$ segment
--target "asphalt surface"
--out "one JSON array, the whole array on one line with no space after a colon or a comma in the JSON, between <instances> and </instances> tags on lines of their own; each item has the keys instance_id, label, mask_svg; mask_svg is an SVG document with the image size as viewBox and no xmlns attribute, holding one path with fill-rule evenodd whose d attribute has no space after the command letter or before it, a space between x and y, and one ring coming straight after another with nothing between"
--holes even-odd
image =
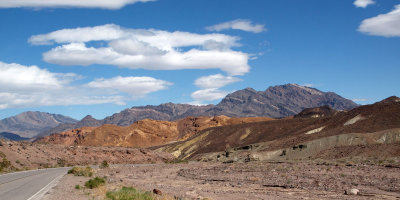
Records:
<instances>
[{"instance_id":1,"label":"asphalt surface","mask_svg":"<svg viewBox=\"0 0 400 200\"><path fill-rule=\"evenodd\" d=\"M51 169L46 169L26 171L1 175L0 176L0 200L36 200L41 198L43 194L55 184L57 180L67 173L69 168L49 168Z\"/></svg>"}]
</instances>

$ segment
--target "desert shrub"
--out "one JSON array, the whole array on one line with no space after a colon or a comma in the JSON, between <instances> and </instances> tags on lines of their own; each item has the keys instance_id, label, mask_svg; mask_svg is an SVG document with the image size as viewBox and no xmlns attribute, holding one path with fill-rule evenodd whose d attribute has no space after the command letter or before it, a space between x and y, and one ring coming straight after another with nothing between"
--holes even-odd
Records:
<instances>
[{"instance_id":1,"label":"desert shrub","mask_svg":"<svg viewBox=\"0 0 400 200\"><path fill-rule=\"evenodd\" d=\"M117 191L109 191L106 193L106 197L109 199L114 200L152 200L154 199L153 195L149 192L143 192L131 187L124 187Z\"/></svg>"},{"instance_id":2,"label":"desert shrub","mask_svg":"<svg viewBox=\"0 0 400 200\"><path fill-rule=\"evenodd\" d=\"M57 165L60 167L65 167L66 166L66 162L65 159L59 158L61 159L57 159Z\"/></svg>"},{"instance_id":3,"label":"desert shrub","mask_svg":"<svg viewBox=\"0 0 400 200\"><path fill-rule=\"evenodd\" d=\"M169 160L165 161L165 163L170 164L180 164L181 163L186 164L189 162L187 160L179 159L180 158L176 158L172 160Z\"/></svg>"},{"instance_id":4,"label":"desert shrub","mask_svg":"<svg viewBox=\"0 0 400 200\"><path fill-rule=\"evenodd\" d=\"M91 189L96 188L100 186L105 184L105 180L104 179L99 177L94 177L96 178L91 179L86 182L85 183L85 187L89 188Z\"/></svg>"},{"instance_id":5,"label":"desert shrub","mask_svg":"<svg viewBox=\"0 0 400 200\"><path fill-rule=\"evenodd\" d=\"M101 162L103 163L100 164L100 168L108 168L109 166L108 162L105 160Z\"/></svg>"},{"instance_id":6,"label":"desert shrub","mask_svg":"<svg viewBox=\"0 0 400 200\"><path fill-rule=\"evenodd\" d=\"M12 166L10 161L8 161L5 157L4 159L3 157L2 162L0 162L0 172L1 172L6 169L11 167Z\"/></svg>"},{"instance_id":7,"label":"desert shrub","mask_svg":"<svg viewBox=\"0 0 400 200\"><path fill-rule=\"evenodd\" d=\"M89 167L74 167L68 171L68 174L74 174L76 176L81 176L92 177L93 175L93 170L92 168L88 166Z\"/></svg>"},{"instance_id":8,"label":"desert shrub","mask_svg":"<svg viewBox=\"0 0 400 200\"><path fill-rule=\"evenodd\" d=\"M78 183L76 186L75 184L75 189L81 189L81 187Z\"/></svg>"}]
</instances>

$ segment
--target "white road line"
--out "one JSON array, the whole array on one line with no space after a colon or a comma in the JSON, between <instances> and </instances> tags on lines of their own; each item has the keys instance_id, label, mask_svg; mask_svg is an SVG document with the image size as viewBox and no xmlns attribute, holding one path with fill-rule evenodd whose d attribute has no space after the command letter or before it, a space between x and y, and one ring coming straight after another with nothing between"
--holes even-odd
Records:
<instances>
[{"instance_id":1,"label":"white road line","mask_svg":"<svg viewBox=\"0 0 400 200\"><path fill-rule=\"evenodd\" d=\"M56 183L60 179L66 174L61 174L61 175L55 178L49 183L36 193L34 195L27 199L28 200L32 200L41 199L42 196L49 190L50 190L51 187L49 186L54 186L51 184Z\"/></svg>"}]
</instances>

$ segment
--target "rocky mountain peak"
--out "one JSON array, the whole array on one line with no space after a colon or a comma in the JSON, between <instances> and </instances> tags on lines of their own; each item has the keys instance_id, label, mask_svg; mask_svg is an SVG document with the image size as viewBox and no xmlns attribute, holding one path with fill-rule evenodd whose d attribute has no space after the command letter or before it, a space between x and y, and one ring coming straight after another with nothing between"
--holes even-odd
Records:
<instances>
[{"instance_id":1,"label":"rocky mountain peak","mask_svg":"<svg viewBox=\"0 0 400 200\"><path fill-rule=\"evenodd\" d=\"M97 120L90 115L88 115L84 117L84 119L83 117L81 121L88 121Z\"/></svg>"},{"instance_id":2,"label":"rocky mountain peak","mask_svg":"<svg viewBox=\"0 0 400 200\"><path fill-rule=\"evenodd\" d=\"M393 103L400 102L400 98L396 96L393 96L389 97L379 102L382 103Z\"/></svg>"}]
</instances>

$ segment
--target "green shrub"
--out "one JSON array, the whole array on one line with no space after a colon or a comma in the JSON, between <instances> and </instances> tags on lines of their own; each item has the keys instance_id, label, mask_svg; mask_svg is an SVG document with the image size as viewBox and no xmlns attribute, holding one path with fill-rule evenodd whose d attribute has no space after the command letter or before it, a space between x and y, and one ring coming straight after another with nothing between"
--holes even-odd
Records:
<instances>
[{"instance_id":1,"label":"green shrub","mask_svg":"<svg viewBox=\"0 0 400 200\"><path fill-rule=\"evenodd\" d=\"M100 168L108 168L109 166L108 162L105 160L101 163Z\"/></svg>"},{"instance_id":2,"label":"green shrub","mask_svg":"<svg viewBox=\"0 0 400 200\"><path fill-rule=\"evenodd\" d=\"M81 189L81 187L78 183L76 186L75 184L75 189Z\"/></svg>"},{"instance_id":3,"label":"green shrub","mask_svg":"<svg viewBox=\"0 0 400 200\"><path fill-rule=\"evenodd\" d=\"M149 192L143 192L131 187L123 187L123 188L117 191L109 191L106 193L106 197L109 199L114 200L152 200L154 199L153 195Z\"/></svg>"},{"instance_id":4,"label":"green shrub","mask_svg":"<svg viewBox=\"0 0 400 200\"><path fill-rule=\"evenodd\" d=\"M3 158L2 162L0 162L0 172L8 168L12 167L11 162L6 159L8 158Z\"/></svg>"},{"instance_id":5,"label":"green shrub","mask_svg":"<svg viewBox=\"0 0 400 200\"><path fill-rule=\"evenodd\" d=\"M91 179L86 182L85 183L85 187L89 188L91 189L96 188L100 186L105 184L105 180L104 179L99 177L94 177L96 178Z\"/></svg>"},{"instance_id":6,"label":"green shrub","mask_svg":"<svg viewBox=\"0 0 400 200\"><path fill-rule=\"evenodd\" d=\"M68 174L74 174L76 176L81 176L92 177L93 175L93 169L90 167L74 167L68 171Z\"/></svg>"}]
</instances>

